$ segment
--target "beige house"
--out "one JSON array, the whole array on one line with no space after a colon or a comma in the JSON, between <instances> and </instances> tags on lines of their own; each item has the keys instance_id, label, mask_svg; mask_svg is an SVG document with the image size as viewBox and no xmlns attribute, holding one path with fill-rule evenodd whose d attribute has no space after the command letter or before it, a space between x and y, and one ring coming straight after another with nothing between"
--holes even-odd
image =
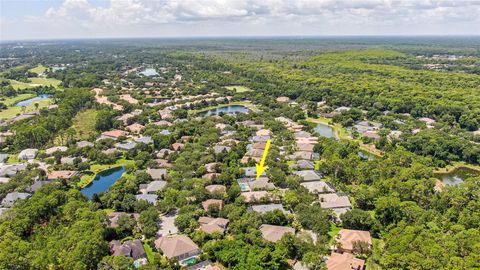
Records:
<instances>
[{"instance_id":1,"label":"beige house","mask_svg":"<svg viewBox=\"0 0 480 270\"><path fill-rule=\"evenodd\" d=\"M261 231L263 239L267 241L274 242L278 242L285 234L290 233L294 235L295 233L295 229L290 227L282 226L271 225L267 224L264 224L260 226L259 230Z\"/></svg>"},{"instance_id":2,"label":"beige house","mask_svg":"<svg viewBox=\"0 0 480 270\"><path fill-rule=\"evenodd\" d=\"M337 248L338 251L343 253L344 252L352 253L353 251L353 247L355 242L363 242L367 243L371 248L372 244L372 239L370 233L367 231L355 230L345 229L341 229L336 239L339 244Z\"/></svg>"},{"instance_id":3,"label":"beige house","mask_svg":"<svg viewBox=\"0 0 480 270\"><path fill-rule=\"evenodd\" d=\"M327 269L330 270L364 270L365 268L365 261L354 257L353 255L349 253L345 253L341 254L340 253L332 252L331 254L326 261Z\"/></svg>"},{"instance_id":4,"label":"beige house","mask_svg":"<svg viewBox=\"0 0 480 270\"><path fill-rule=\"evenodd\" d=\"M200 250L198 246L187 236L181 235L175 235L171 236L165 236L158 238L155 242L155 246L157 250L161 250L164 256L165 256L169 259L183 260L188 258L197 256L200 254Z\"/></svg>"}]
</instances>

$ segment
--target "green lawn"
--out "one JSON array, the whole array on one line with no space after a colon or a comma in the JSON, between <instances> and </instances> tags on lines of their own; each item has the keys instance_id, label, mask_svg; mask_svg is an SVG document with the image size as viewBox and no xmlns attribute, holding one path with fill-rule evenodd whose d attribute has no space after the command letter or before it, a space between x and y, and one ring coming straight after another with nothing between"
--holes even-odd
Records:
<instances>
[{"instance_id":1,"label":"green lawn","mask_svg":"<svg viewBox=\"0 0 480 270\"><path fill-rule=\"evenodd\" d=\"M6 105L10 107L11 106L21 101L31 98L35 96L34 94L20 94L14 97L6 98L0 98L0 102L5 104Z\"/></svg>"},{"instance_id":2,"label":"green lawn","mask_svg":"<svg viewBox=\"0 0 480 270\"><path fill-rule=\"evenodd\" d=\"M95 178L96 174L102 171L113 168L123 166L133 166L135 163L135 161L122 158L116 161L115 164L92 164L88 173L83 174L80 180L77 185L82 188L88 185Z\"/></svg>"},{"instance_id":3,"label":"green lawn","mask_svg":"<svg viewBox=\"0 0 480 270\"><path fill-rule=\"evenodd\" d=\"M22 82L14 80L9 80L10 83L15 90L19 90L26 89L34 87L38 85L43 85L47 86L51 85L52 86L57 87L60 85L61 81L56 79L51 78L33 77L28 79L31 82Z\"/></svg>"},{"instance_id":4,"label":"green lawn","mask_svg":"<svg viewBox=\"0 0 480 270\"><path fill-rule=\"evenodd\" d=\"M24 107L18 107L14 106L6 109L2 111L0 111L0 119L7 119L12 118L24 112L30 112L35 110L36 109L35 104L36 103L40 104L39 105L38 109L46 107L52 104L52 100L50 98L47 98L36 101L29 105Z\"/></svg>"},{"instance_id":5,"label":"green lawn","mask_svg":"<svg viewBox=\"0 0 480 270\"><path fill-rule=\"evenodd\" d=\"M237 93L248 92L253 91L253 90L247 87L238 85L233 85L235 86L225 86L225 88L229 90L233 90L237 92Z\"/></svg>"},{"instance_id":6,"label":"green lawn","mask_svg":"<svg viewBox=\"0 0 480 270\"><path fill-rule=\"evenodd\" d=\"M38 66L29 70L30 71L34 73L40 74L44 72L45 72L46 68L47 69L46 67L42 65L38 65Z\"/></svg>"},{"instance_id":7,"label":"green lawn","mask_svg":"<svg viewBox=\"0 0 480 270\"><path fill-rule=\"evenodd\" d=\"M94 109L90 109L78 113L73 120L73 123L72 128L76 131L77 135L77 138L81 140L86 140L92 135L96 133L95 127L96 121L97 111Z\"/></svg>"}]
</instances>

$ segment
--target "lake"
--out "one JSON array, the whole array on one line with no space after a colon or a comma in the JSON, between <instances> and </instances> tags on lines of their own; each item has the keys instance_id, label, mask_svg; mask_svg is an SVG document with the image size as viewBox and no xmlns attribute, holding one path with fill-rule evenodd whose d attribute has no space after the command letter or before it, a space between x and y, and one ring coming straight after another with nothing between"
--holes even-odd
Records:
<instances>
[{"instance_id":1,"label":"lake","mask_svg":"<svg viewBox=\"0 0 480 270\"><path fill-rule=\"evenodd\" d=\"M50 94L43 94L26 100L21 101L15 104L14 106L18 107L22 107L30 105L34 102L43 99L47 98L51 96Z\"/></svg>"},{"instance_id":2,"label":"lake","mask_svg":"<svg viewBox=\"0 0 480 270\"><path fill-rule=\"evenodd\" d=\"M245 106L241 105L228 105L230 106L226 106L213 109L199 112L198 113L199 116L206 116L217 115L221 113L230 114L242 113L246 113L250 110Z\"/></svg>"},{"instance_id":3,"label":"lake","mask_svg":"<svg viewBox=\"0 0 480 270\"><path fill-rule=\"evenodd\" d=\"M93 195L100 192L104 192L108 190L110 186L118 180L122 176L125 171L125 167L121 166L123 167L118 167L106 170L103 171L97 174L91 183L81 190L81 193L90 199L92 199Z\"/></svg>"},{"instance_id":4,"label":"lake","mask_svg":"<svg viewBox=\"0 0 480 270\"><path fill-rule=\"evenodd\" d=\"M460 167L448 173L435 173L434 176L439 179L446 185L458 185L464 182L465 179L472 177L480 176L480 171L475 170L465 167Z\"/></svg>"},{"instance_id":5,"label":"lake","mask_svg":"<svg viewBox=\"0 0 480 270\"><path fill-rule=\"evenodd\" d=\"M145 76L156 76L160 74L155 70L157 69L151 68L146 68L146 69L138 73Z\"/></svg>"},{"instance_id":6,"label":"lake","mask_svg":"<svg viewBox=\"0 0 480 270\"><path fill-rule=\"evenodd\" d=\"M314 129L320 136L330 138L339 138L333 128L325 124L318 123L316 127Z\"/></svg>"}]
</instances>

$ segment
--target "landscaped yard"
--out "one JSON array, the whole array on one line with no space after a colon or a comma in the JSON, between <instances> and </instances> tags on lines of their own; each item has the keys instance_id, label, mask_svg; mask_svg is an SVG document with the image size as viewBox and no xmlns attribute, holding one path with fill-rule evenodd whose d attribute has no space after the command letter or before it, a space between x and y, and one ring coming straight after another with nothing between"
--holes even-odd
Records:
<instances>
[{"instance_id":1,"label":"landscaped yard","mask_svg":"<svg viewBox=\"0 0 480 270\"><path fill-rule=\"evenodd\" d=\"M35 103L38 103L38 107L39 109L45 107L46 107L52 104L52 100L50 98L47 98L36 101L29 105L24 107L17 106L13 106L2 111L0 111L0 119L8 119L16 116L24 112L30 112L36 110Z\"/></svg>"},{"instance_id":2,"label":"landscaped yard","mask_svg":"<svg viewBox=\"0 0 480 270\"><path fill-rule=\"evenodd\" d=\"M153 264L154 262L154 253L152 247L146 243L143 243L143 245L145 252L147 256L148 262Z\"/></svg>"},{"instance_id":3,"label":"landscaped yard","mask_svg":"<svg viewBox=\"0 0 480 270\"><path fill-rule=\"evenodd\" d=\"M225 86L225 88L229 90L233 90L237 92L237 93L253 91L253 90L247 87L238 85L234 85L236 86Z\"/></svg>"},{"instance_id":4,"label":"landscaped yard","mask_svg":"<svg viewBox=\"0 0 480 270\"><path fill-rule=\"evenodd\" d=\"M34 87L39 85L43 85L47 86L51 85L52 86L57 87L60 85L61 81L56 79L51 78L35 77L31 77L33 78L29 78L30 82L22 82L14 80L9 80L12 87L16 90L26 89Z\"/></svg>"},{"instance_id":5,"label":"landscaped yard","mask_svg":"<svg viewBox=\"0 0 480 270\"><path fill-rule=\"evenodd\" d=\"M96 133L95 129L95 125L96 121L97 111L93 109L89 109L78 113L73 120L73 124L72 127L76 132L77 133L76 137L81 140L88 140L90 136L91 136Z\"/></svg>"}]
</instances>

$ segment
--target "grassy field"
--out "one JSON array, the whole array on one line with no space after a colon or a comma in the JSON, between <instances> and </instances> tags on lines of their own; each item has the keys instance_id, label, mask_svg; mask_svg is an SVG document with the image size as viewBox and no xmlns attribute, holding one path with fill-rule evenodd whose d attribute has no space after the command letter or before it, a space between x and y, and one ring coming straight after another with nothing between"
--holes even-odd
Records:
<instances>
[{"instance_id":1,"label":"grassy field","mask_svg":"<svg viewBox=\"0 0 480 270\"><path fill-rule=\"evenodd\" d=\"M39 109L42 108L49 106L52 102L53 101L49 98L45 98L34 102L23 109L23 107L18 107L14 106L6 109L7 110L0 111L0 119L7 119L12 118L24 112L30 112L36 110L35 103L39 103Z\"/></svg>"},{"instance_id":2,"label":"grassy field","mask_svg":"<svg viewBox=\"0 0 480 270\"><path fill-rule=\"evenodd\" d=\"M229 90L233 90L237 92L237 93L248 92L253 91L253 90L247 87L238 85L233 85L235 86L225 86L225 88Z\"/></svg>"},{"instance_id":3,"label":"grassy field","mask_svg":"<svg viewBox=\"0 0 480 270\"><path fill-rule=\"evenodd\" d=\"M81 140L86 140L96 132L95 127L97 112L97 111L93 109L89 109L78 113L73 120L73 123L72 128L76 131L77 135L77 138Z\"/></svg>"},{"instance_id":4,"label":"grassy field","mask_svg":"<svg viewBox=\"0 0 480 270\"><path fill-rule=\"evenodd\" d=\"M31 98L35 96L34 94L21 94L14 97L8 98L0 98L0 102L1 102L10 107L11 106L21 101Z\"/></svg>"},{"instance_id":5,"label":"grassy field","mask_svg":"<svg viewBox=\"0 0 480 270\"><path fill-rule=\"evenodd\" d=\"M15 90L19 90L26 89L34 87L38 85L52 86L57 87L60 85L61 81L56 79L51 78L47 78L37 77L38 78L31 77L33 78L29 78L30 82L22 82L14 80L9 80L11 85Z\"/></svg>"},{"instance_id":6,"label":"grassy field","mask_svg":"<svg viewBox=\"0 0 480 270\"><path fill-rule=\"evenodd\" d=\"M30 71L34 73L40 74L44 72L47 68L46 67L42 65L38 65L38 66L29 70Z\"/></svg>"},{"instance_id":7,"label":"grassy field","mask_svg":"<svg viewBox=\"0 0 480 270\"><path fill-rule=\"evenodd\" d=\"M102 171L113 168L123 166L133 166L135 163L135 161L122 158L122 159L117 160L114 164L95 164L91 165L90 169L88 174L84 174L81 178L81 179L78 183L78 187L82 188L88 185L95 178L96 174Z\"/></svg>"}]
</instances>

